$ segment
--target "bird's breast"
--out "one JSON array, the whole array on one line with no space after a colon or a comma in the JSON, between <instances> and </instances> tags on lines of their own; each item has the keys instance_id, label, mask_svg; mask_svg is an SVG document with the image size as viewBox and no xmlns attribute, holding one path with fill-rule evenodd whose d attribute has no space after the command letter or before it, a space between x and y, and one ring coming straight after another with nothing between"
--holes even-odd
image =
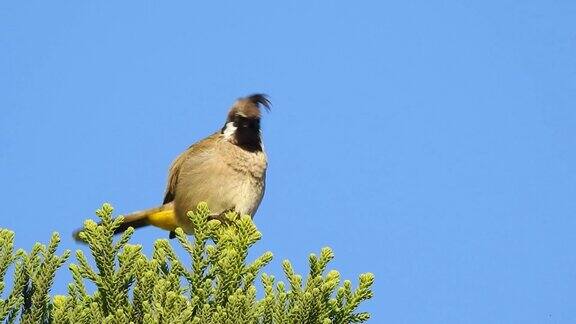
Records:
<instances>
[{"instance_id":1,"label":"bird's breast","mask_svg":"<svg viewBox=\"0 0 576 324\"><path fill-rule=\"evenodd\" d=\"M178 218L183 222L187 221L186 212L195 209L198 203L203 201L207 202L213 214L219 214L231 209L244 214L254 215L262 199L264 193L267 162L266 154L262 151L256 152L251 152L243 150L237 146L225 143L221 143L212 150L203 153L204 155L191 160L182 168L175 201L175 207Z\"/></svg>"}]
</instances>

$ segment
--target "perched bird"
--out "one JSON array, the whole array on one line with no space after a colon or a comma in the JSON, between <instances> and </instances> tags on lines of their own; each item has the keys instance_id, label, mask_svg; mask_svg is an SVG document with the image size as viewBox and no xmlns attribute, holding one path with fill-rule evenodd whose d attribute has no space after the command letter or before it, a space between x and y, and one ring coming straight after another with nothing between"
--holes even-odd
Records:
<instances>
[{"instance_id":1,"label":"perched bird","mask_svg":"<svg viewBox=\"0 0 576 324\"><path fill-rule=\"evenodd\" d=\"M163 204L157 207L135 212L125 215L123 224L115 230L115 234L125 231L129 227L137 228L152 225L170 231L170 238L174 237L174 230L179 226L190 235L194 229L187 216L187 212L195 209L198 203L203 201L207 203L215 218L229 211L235 211L241 214L254 215L263 197L265 186L267 163L267 157L264 151L260 127L261 111L262 106L269 111L271 103L265 94L254 94L237 100L230 109L225 123L221 130L192 145L175 159L170 168ZM80 229L74 232L75 239L81 241L79 237Z\"/></svg>"}]
</instances>

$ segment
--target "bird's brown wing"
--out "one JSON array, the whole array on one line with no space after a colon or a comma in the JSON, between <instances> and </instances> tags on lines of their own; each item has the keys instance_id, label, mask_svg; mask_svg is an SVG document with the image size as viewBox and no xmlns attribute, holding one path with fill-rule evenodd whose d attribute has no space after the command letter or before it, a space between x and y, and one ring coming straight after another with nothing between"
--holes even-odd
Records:
<instances>
[{"instance_id":1,"label":"bird's brown wing","mask_svg":"<svg viewBox=\"0 0 576 324\"><path fill-rule=\"evenodd\" d=\"M185 162L189 157L193 157L201 151L206 150L207 146L209 146L211 142L215 141L220 134L216 133L192 145L185 151L178 156L173 162L170 168L168 178L164 199L163 204L171 203L175 198L177 185L178 184L179 176L182 170L181 169Z\"/></svg>"},{"instance_id":2,"label":"bird's brown wing","mask_svg":"<svg viewBox=\"0 0 576 324\"><path fill-rule=\"evenodd\" d=\"M175 192L176 186L180 172L180 169L183 163L186 160L188 149L189 151L192 146L182 153L175 159L171 165L169 172L168 178L163 204L169 203L173 201L175 196Z\"/></svg>"}]
</instances>

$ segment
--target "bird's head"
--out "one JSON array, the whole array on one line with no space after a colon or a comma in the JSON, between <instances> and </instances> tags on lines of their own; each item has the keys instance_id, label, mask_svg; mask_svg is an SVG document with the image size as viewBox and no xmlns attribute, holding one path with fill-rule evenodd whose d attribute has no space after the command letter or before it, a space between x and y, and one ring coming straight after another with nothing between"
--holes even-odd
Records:
<instances>
[{"instance_id":1,"label":"bird's head","mask_svg":"<svg viewBox=\"0 0 576 324\"><path fill-rule=\"evenodd\" d=\"M249 151L262 151L262 142L260 134L260 129L261 109L263 106L266 110L270 110L271 103L266 94L254 94L252 95L238 99L231 108L228 114L226 122L221 132L227 140Z\"/></svg>"}]
</instances>

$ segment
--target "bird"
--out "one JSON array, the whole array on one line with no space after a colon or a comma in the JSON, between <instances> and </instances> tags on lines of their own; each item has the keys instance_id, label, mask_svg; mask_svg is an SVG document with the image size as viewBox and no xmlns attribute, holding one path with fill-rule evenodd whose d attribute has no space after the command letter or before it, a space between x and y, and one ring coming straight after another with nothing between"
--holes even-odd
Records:
<instances>
[{"instance_id":1,"label":"bird","mask_svg":"<svg viewBox=\"0 0 576 324\"><path fill-rule=\"evenodd\" d=\"M262 109L270 110L271 102L266 94L257 93L237 99L229 110L226 120L222 128L211 135L191 145L174 160L170 167L163 202L158 206L124 215L123 223L113 233L118 234L131 227L138 228L150 225L169 231L169 238L175 238L175 228L180 227L187 234L193 234L194 228L187 215L188 211L194 211L200 202L206 202L211 210L211 218L219 219L230 210L242 215L254 216L264 196L267 166L267 156L264 149L260 125ZM83 241L79 235L82 229L78 229L72 234L79 243Z\"/></svg>"}]
</instances>

